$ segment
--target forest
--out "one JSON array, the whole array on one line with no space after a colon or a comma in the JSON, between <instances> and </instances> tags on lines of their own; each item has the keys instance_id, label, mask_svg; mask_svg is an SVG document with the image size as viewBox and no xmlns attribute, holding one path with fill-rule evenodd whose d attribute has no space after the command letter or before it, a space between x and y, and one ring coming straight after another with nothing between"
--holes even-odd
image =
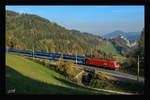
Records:
<instances>
[{"instance_id":1,"label":"forest","mask_svg":"<svg viewBox=\"0 0 150 100\"><path fill-rule=\"evenodd\" d=\"M23 50L27 50L32 51L34 48L34 51L45 52L56 53L67 54L83 56L92 56L104 58L112 58L114 54L118 54L118 52L115 47L112 46L114 52L108 51L104 51L100 48L109 46L110 42L100 37L95 36L89 33L82 33L79 31L73 30L69 30L61 26L54 22L51 22L48 20L39 16L30 14L20 14L13 11L6 11L6 48Z\"/></svg>"}]
</instances>

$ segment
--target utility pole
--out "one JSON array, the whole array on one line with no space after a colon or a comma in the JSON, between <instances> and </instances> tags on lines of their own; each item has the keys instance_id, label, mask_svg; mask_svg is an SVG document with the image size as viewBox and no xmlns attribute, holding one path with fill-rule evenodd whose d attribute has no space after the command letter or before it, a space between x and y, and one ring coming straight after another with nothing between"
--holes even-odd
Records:
<instances>
[{"instance_id":1,"label":"utility pole","mask_svg":"<svg viewBox=\"0 0 150 100\"><path fill-rule=\"evenodd\" d=\"M8 47L6 47L6 51L8 54Z\"/></svg>"},{"instance_id":2,"label":"utility pole","mask_svg":"<svg viewBox=\"0 0 150 100\"><path fill-rule=\"evenodd\" d=\"M48 47L46 47L47 53L49 53Z\"/></svg>"},{"instance_id":3,"label":"utility pole","mask_svg":"<svg viewBox=\"0 0 150 100\"><path fill-rule=\"evenodd\" d=\"M92 47L91 49L91 59L92 57Z\"/></svg>"},{"instance_id":4,"label":"utility pole","mask_svg":"<svg viewBox=\"0 0 150 100\"><path fill-rule=\"evenodd\" d=\"M32 50L33 50L33 60L34 58L34 46Z\"/></svg>"},{"instance_id":5,"label":"utility pole","mask_svg":"<svg viewBox=\"0 0 150 100\"><path fill-rule=\"evenodd\" d=\"M77 50L76 52L76 65L77 63Z\"/></svg>"},{"instance_id":6,"label":"utility pole","mask_svg":"<svg viewBox=\"0 0 150 100\"><path fill-rule=\"evenodd\" d=\"M139 62L139 56L138 54L138 59L137 66L138 64L137 69L137 79L139 82L139 72L140 68L138 67L140 67Z\"/></svg>"},{"instance_id":7,"label":"utility pole","mask_svg":"<svg viewBox=\"0 0 150 100\"><path fill-rule=\"evenodd\" d=\"M63 53L61 56L63 60Z\"/></svg>"}]
</instances>

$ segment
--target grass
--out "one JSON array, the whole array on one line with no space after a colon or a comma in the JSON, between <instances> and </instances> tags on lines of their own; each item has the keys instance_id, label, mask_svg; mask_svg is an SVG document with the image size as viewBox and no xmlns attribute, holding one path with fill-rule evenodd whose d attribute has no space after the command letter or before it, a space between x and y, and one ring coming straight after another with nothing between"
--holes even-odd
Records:
<instances>
[{"instance_id":1,"label":"grass","mask_svg":"<svg viewBox=\"0 0 150 100\"><path fill-rule=\"evenodd\" d=\"M113 94L111 93L102 91L98 91L91 89L83 87L65 80L63 76L60 74L43 66L28 59L26 59L20 56L10 54L6 54L6 94L8 94L8 91L14 89L15 89L15 94L47 94L56 95L60 94L65 95L74 95L87 94L92 95L97 94L95 95L102 94L100 95L109 94Z\"/></svg>"},{"instance_id":2,"label":"grass","mask_svg":"<svg viewBox=\"0 0 150 100\"><path fill-rule=\"evenodd\" d=\"M129 83L117 81L116 80L113 84L113 86L115 90L127 92L140 94L144 94L144 84L142 83Z\"/></svg>"},{"instance_id":3,"label":"grass","mask_svg":"<svg viewBox=\"0 0 150 100\"><path fill-rule=\"evenodd\" d=\"M144 84L142 83L131 83L116 81L111 81L113 82L99 80L99 84L102 84L100 85L95 86L95 88L105 89L108 90L112 90L120 92L134 93L139 94L144 94Z\"/></svg>"},{"instance_id":4,"label":"grass","mask_svg":"<svg viewBox=\"0 0 150 100\"><path fill-rule=\"evenodd\" d=\"M125 62L127 58L123 56L114 56L115 59L121 64Z\"/></svg>"},{"instance_id":5,"label":"grass","mask_svg":"<svg viewBox=\"0 0 150 100\"><path fill-rule=\"evenodd\" d=\"M107 45L102 47L101 46L101 50L106 51L114 55L118 55L119 56L120 55L116 48L111 44L113 43L107 42Z\"/></svg>"},{"instance_id":6,"label":"grass","mask_svg":"<svg viewBox=\"0 0 150 100\"><path fill-rule=\"evenodd\" d=\"M95 74L91 81L90 82L89 86L91 87L103 89L107 90L111 90L120 92L124 92L136 94L144 94L144 83L137 83L139 82L135 83L127 82L122 82L118 80L112 80L105 78L108 77L104 75L106 74Z\"/></svg>"}]
</instances>

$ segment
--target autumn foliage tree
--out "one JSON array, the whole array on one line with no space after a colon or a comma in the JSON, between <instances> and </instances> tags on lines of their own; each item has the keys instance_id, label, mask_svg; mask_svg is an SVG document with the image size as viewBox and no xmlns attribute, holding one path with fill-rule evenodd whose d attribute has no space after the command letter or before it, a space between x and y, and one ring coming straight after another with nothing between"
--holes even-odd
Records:
<instances>
[{"instance_id":1,"label":"autumn foliage tree","mask_svg":"<svg viewBox=\"0 0 150 100\"><path fill-rule=\"evenodd\" d=\"M76 65L76 67L72 67L74 66L74 63L72 61L68 61L64 62L62 57L60 57L57 62L56 64L57 66L56 67L56 71L64 75L66 79L72 80L80 71L79 70Z\"/></svg>"}]
</instances>

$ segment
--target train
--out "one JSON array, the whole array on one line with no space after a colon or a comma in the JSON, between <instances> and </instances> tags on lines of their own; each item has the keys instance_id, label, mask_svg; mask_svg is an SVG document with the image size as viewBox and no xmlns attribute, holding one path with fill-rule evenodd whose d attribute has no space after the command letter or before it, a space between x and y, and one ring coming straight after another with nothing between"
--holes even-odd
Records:
<instances>
[{"instance_id":1,"label":"train","mask_svg":"<svg viewBox=\"0 0 150 100\"><path fill-rule=\"evenodd\" d=\"M64 59L69 60L76 60L78 64L90 65L99 66L97 67L102 67L106 68L115 69L115 70L120 68L120 64L116 62L118 61L114 60L107 60L95 58L93 58L82 56L69 55L65 54L49 53L39 52L35 52L23 50L7 49L6 48L6 52L8 52L19 53L28 55L36 57L46 57L52 59L57 59L61 57Z\"/></svg>"}]
</instances>

